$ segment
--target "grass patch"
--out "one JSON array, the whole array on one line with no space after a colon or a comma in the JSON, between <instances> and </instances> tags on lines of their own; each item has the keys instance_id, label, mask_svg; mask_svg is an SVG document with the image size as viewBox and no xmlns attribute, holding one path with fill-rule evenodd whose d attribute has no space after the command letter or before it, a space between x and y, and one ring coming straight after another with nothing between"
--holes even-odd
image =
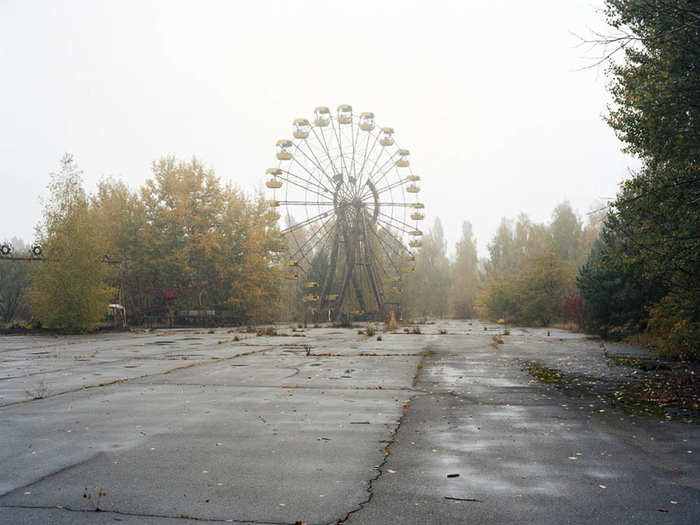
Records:
<instances>
[{"instance_id":1,"label":"grass patch","mask_svg":"<svg viewBox=\"0 0 700 525\"><path fill-rule=\"evenodd\" d=\"M566 379L565 375L557 370L551 368L531 365L528 368L529 373L544 383L549 384L558 384L558 385L566 383Z\"/></svg>"}]
</instances>

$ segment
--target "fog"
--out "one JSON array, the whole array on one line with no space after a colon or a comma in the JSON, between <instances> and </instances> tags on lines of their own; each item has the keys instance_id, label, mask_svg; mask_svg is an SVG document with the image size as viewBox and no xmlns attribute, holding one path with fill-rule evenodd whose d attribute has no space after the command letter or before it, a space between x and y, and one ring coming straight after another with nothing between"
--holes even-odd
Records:
<instances>
[{"instance_id":1,"label":"fog","mask_svg":"<svg viewBox=\"0 0 700 525\"><path fill-rule=\"evenodd\" d=\"M115 176L137 189L150 175L151 162L169 153L185 160L195 156L216 170L217 175L249 192L264 189L265 169L276 165L274 142L291 136L293 118L311 118L314 106L351 104L355 112L374 111L378 125L395 127L397 142L411 151L411 166L421 177L427 227L439 215L452 251L464 220L472 222L482 257L501 217L526 212L534 221L548 221L555 206L566 198L583 217L595 200L613 197L631 162L603 118L609 97L602 68L586 69L595 53L580 46L576 35L604 28L598 1L478 2L232 2L41 2L4 0L0 2L0 180L1 184L0 240L18 236L30 241L42 213L39 198L64 151L72 153L83 170L88 192L102 176Z\"/></svg>"}]
</instances>

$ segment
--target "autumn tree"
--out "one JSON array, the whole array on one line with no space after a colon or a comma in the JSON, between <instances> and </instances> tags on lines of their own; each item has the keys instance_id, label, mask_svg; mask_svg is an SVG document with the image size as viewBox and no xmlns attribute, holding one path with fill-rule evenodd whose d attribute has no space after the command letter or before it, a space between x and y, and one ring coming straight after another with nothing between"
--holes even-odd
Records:
<instances>
[{"instance_id":1,"label":"autumn tree","mask_svg":"<svg viewBox=\"0 0 700 525\"><path fill-rule=\"evenodd\" d=\"M33 314L45 327L60 328L69 332L84 332L95 328L106 313L108 302L112 292L105 282L105 267L101 261L104 254L104 232L99 231L82 184L81 172L71 155L66 154L61 161L61 169L52 175L49 187L49 196L44 205L42 224L38 229L38 237L44 249L46 261L31 265L29 276L31 283L29 294Z\"/></svg>"},{"instance_id":2,"label":"autumn tree","mask_svg":"<svg viewBox=\"0 0 700 525\"><path fill-rule=\"evenodd\" d=\"M557 206L553 211L550 227L552 239L555 251L559 259L567 261L575 261L582 232L582 227L581 222L573 211L569 202L565 201Z\"/></svg>"},{"instance_id":3,"label":"autumn tree","mask_svg":"<svg viewBox=\"0 0 700 525\"><path fill-rule=\"evenodd\" d=\"M545 325L565 320L580 321L579 308L572 308L581 301L577 297L576 280L577 268L576 259L582 234L581 223L567 201L555 207L550 224L538 224L531 221L527 215L521 213L515 222L503 219L489 247L490 258L485 265L485 281L477 301L481 315L493 319L504 319L510 322Z\"/></svg>"},{"instance_id":4,"label":"autumn tree","mask_svg":"<svg viewBox=\"0 0 700 525\"><path fill-rule=\"evenodd\" d=\"M247 203L243 221L244 233L240 248L242 255L240 263L234 270L234 278L231 283L229 304L234 305L241 310L246 320L256 323L273 320L279 315L278 306L280 295L280 285L279 254L283 252L283 242L280 238L276 224L277 216L273 209L267 204L262 195L258 195L255 199Z\"/></svg>"},{"instance_id":5,"label":"autumn tree","mask_svg":"<svg viewBox=\"0 0 700 525\"><path fill-rule=\"evenodd\" d=\"M466 220L462 226L462 238L456 245L456 255L454 263L451 267L450 306L454 315L458 318L472 318L475 314L476 301L479 290L480 282L476 244L471 224Z\"/></svg>"},{"instance_id":6,"label":"autumn tree","mask_svg":"<svg viewBox=\"0 0 700 525\"><path fill-rule=\"evenodd\" d=\"M403 310L407 316L431 316L444 317L448 311L448 294L450 285L449 268L449 261L446 255L446 243L441 222L438 217L427 234L423 236L422 245L416 256L415 272L409 273L405 280L403 299Z\"/></svg>"}]
</instances>

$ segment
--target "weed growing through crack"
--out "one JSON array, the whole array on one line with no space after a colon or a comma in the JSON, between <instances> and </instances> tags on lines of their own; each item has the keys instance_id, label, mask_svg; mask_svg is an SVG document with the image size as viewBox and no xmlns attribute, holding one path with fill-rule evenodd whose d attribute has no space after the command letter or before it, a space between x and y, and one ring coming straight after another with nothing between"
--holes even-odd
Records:
<instances>
[{"instance_id":1,"label":"weed growing through crack","mask_svg":"<svg viewBox=\"0 0 700 525\"><path fill-rule=\"evenodd\" d=\"M102 510L100 506L103 497L106 497L107 493L103 488L100 488L95 491L94 494L86 487L83 494L83 498L87 500L91 503L94 508L93 510L96 512L100 512Z\"/></svg>"},{"instance_id":2,"label":"weed growing through crack","mask_svg":"<svg viewBox=\"0 0 700 525\"><path fill-rule=\"evenodd\" d=\"M25 389L25 393L29 398L34 399L41 399L45 398L48 394L48 388L44 381L42 380L37 383L31 385Z\"/></svg>"}]
</instances>

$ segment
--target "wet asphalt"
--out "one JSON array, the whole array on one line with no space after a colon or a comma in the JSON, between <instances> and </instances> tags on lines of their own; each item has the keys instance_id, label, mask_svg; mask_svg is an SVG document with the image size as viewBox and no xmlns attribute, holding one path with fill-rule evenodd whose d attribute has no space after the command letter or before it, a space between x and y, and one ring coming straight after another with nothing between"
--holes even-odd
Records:
<instances>
[{"instance_id":1,"label":"wet asphalt","mask_svg":"<svg viewBox=\"0 0 700 525\"><path fill-rule=\"evenodd\" d=\"M694 523L700 521L699 426L628 414L591 395L565 393L531 378L525 366L532 361L570 373L610 380L631 372L606 361L600 341L562 331L512 328L501 344L491 344L504 327L476 322L445 321L419 327L422 334L380 333L382 341L358 333L357 329L315 328L299 331L279 326L280 336L259 336L223 330L180 330L65 338L24 336L2 337L0 346L0 523L102 524L259 523L595 523ZM619 344L614 351L636 356L642 351Z\"/></svg>"}]
</instances>

